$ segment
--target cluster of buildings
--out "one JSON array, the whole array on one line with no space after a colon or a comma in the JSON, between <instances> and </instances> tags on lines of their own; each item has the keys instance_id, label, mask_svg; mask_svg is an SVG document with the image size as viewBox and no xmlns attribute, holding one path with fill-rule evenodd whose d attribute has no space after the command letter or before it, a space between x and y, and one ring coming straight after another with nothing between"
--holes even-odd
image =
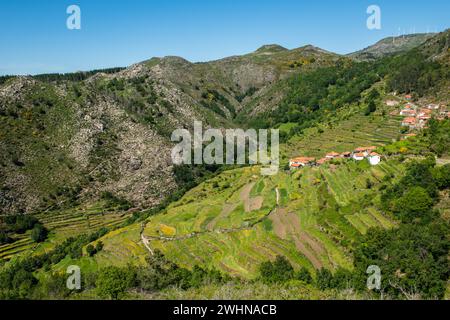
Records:
<instances>
[{"instance_id":1,"label":"cluster of buildings","mask_svg":"<svg viewBox=\"0 0 450 320\"><path fill-rule=\"evenodd\" d=\"M352 152L346 152L342 153L332 152L327 154L324 158L318 159L310 157L299 157L290 159L289 165L291 169L295 169L304 167L309 166L319 166L324 164L334 159L353 159L357 161L361 161L367 158L371 165L378 165L381 161L381 157L378 153L374 152L378 147L372 146L370 147L361 147L356 149Z\"/></svg>"},{"instance_id":2,"label":"cluster of buildings","mask_svg":"<svg viewBox=\"0 0 450 320\"><path fill-rule=\"evenodd\" d=\"M447 108L443 105L433 104L429 104L428 106L420 108L412 103L408 103L400 112L400 116L405 117L402 122L402 126L411 129L422 129L426 128L429 120L433 117L439 120L443 120L447 117L450 117L450 112L445 109Z\"/></svg>"}]
</instances>

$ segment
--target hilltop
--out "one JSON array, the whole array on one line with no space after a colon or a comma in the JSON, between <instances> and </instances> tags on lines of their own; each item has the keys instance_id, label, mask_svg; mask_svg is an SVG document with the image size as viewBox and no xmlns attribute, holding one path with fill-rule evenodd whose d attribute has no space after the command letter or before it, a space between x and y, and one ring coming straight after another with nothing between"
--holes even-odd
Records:
<instances>
[{"instance_id":1,"label":"hilltop","mask_svg":"<svg viewBox=\"0 0 450 320\"><path fill-rule=\"evenodd\" d=\"M348 56L361 61L373 60L387 56L404 52L408 51L423 44L428 40L434 37L437 34L431 33L426 33L422 34L412 34L394 37L389 37L381 40L375 44L368 47L362 50L349 54Z\"/></svg>"}]
</instances>

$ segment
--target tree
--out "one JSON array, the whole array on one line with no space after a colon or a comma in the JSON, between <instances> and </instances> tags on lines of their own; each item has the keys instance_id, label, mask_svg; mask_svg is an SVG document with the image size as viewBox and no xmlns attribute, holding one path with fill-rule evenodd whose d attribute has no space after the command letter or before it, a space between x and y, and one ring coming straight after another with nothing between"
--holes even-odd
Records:
<instances>
[{"instance_id":1,"label":"tree","mask_svg":"<svg viewBox=\"0 0 450 320\"><path fill-rule=\"evenodd\" d=\"M367 116L375 112L377 109L376 103L374 101L370 101L367 107L367 109L365 113L366 117Z\"/></svg>"},{"instance_id":2,"label":"tree","mask_svg":"<svg viewBox=\"0 0 450 320\"><path fill-rule=\"evenodd\" d=\"M96 250L94 246L90 244L86 247L86 251L89 257L91 257L95 255L97 251Z\"/></svg>"},{"instance_id":3,"label":"tree","mask_svg":"<svg viewBox=\"0 0 450 320\"><path fill-rule=\"evenodd\" d=\"M39 243L45 241L47 237L48 233L48 230L41 224L39 223L35 225L31 232L31 239L34 241Z\"/></svg>"},{"instance_id":4,"label":"tree","mask_svg":"<svg viewBox=\"0 0 450 320\"><path fill-rule=\"evenodd\" d=\"M117 300L121 298L129 288L133 285L134 277L135 276L131 268L127 269L123 269L111 266L100 270L96 284L97 292L100 297L109 298L115 300Z\"/></svg>"},{"instance_id":5,"label":"tree","mask_svg":"<svg viewBox=\"0 0 450 320\"><path fill-rule=\"evenodd\" d=\"M277 256L276 260L274 262L268 261L261 264L259 269L262 281L268 283L280 283L288 281L294 278L294 270L291 264L286 258L281 256Z\"/></svg>"},{"instance_id":6,"label":"tree","mask_svg":"<svg viewBox=\"0 0 450 320\"><path fill-rule=\"evenodd\" d=\"M393 210L402 220L407 222L412 221L417 218L423 217L427 215L430 211L432 207L434 202L425 189L421 187L417 186L410 189L401 197L394 201Z\"/></svg>"},{"instance_id":7,"label":"tree","mask_svg":"<svg viewBox=\"0 0 450 320\"><path fill-rule=\"evenodd\" d=\"M328 269L322 268L317 273L316 280L318 289L324 290L332 288L333 275L332 274Z\"/></svg>"},{"instance_id":8,"label":"tree","mask_svg":"<svg viewBox=\"0 0 450 320\"><path fill-rule=\"evenodd\" d=\"M296 279L304 282L308 284L311 284L313 280L311 275L309 271L309 270L304 267L303 267L296 273L295 277Z\"/></svg>"},{"instance_id":9,"label":"tree","mask_svg":"<svg viewBox=\"0 0 450 320\"><path fill-rule=\"evenodd\" d=\"M102 241L98 241L95 247L96 253L97 253L103 250L104 245Z\"/></svg>"}]
</instances>

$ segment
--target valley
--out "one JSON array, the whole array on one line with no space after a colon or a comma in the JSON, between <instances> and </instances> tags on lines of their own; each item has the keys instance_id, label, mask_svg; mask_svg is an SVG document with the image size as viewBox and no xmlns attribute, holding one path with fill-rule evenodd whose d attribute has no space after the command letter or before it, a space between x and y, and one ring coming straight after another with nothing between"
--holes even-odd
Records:
<instances>
[{"instance_id":1,"label":"valley","mask_svg":"<svg viewBox=\"0 0 450 320\"><path fill-rule=\"evenodd\" d=\"M75 81L76 75L43 75L39 77L8 77L0 82L0 204L0 262L1 299L48 298L98 299L106 296L99 291L110 272L125 282L123 292L105 294L110 298L249 298L249 293L264 298L343 299L378 298L378 294L365 289L365 270L369 264L383 264L386 277L384 289L393 299L403 298L400 290L390 284L395 280L404 286L420 282L420 299L449 296L448 239L448 203L450 143L448 111L450 75L450 34L448 30L442 33L412 36L393 48L388 40L352 55L341 56L310 45L291 50L275 45L266 45L252 53L204 63L192 63L180 57L154 58L128 67L95 72ZM193 131L195 121L202 121L207 128L277 128L281 136L279 173L272 176L263 176L259 165L212 166L204 165L177 166L172 163L170 134L175 128ZM372 166L367 159L333 157L324 162L295 169L290 167L289 160L298 156L320 159L332 152L351 152L362 146L374 146L382 161ZM431 115L421 127L404 126L405 118L399 113L413 102L423 109L430 104L438 105L442 116ZM80 266L83 276L83 291L66 292L63 281L67 268L73 265ZM11 217L31 216L37 218L24 227L7 219ZM434 269L433 280L427 281L425 267ZM25 278L23 289L13 287L19 277Z\"/></svg>"}]
</instances>

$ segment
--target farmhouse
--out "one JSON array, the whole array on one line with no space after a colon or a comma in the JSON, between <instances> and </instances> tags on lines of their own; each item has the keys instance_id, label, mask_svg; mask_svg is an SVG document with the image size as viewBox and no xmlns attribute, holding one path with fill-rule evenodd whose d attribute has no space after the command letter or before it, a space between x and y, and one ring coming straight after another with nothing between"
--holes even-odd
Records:
<instances>
[{"instance_id":1,"label":"farmhouse","mask_svg":"<svg viewBox=\"0 0 450 320\"><path fill-rule=\"evenodd\" d=\"M405 118L402 122L402 126L406 127L415 128L417 124L417 122L416 118L412 117L407 117L409 118Z\"/></svg>"},{"instance_id":2,"label":"farmhouse","mask_svg":"<svg viewBox=\"0 0 450 320\"><path fill-rule=\"evenodd\" d=\"M431 115L433 111L429 109L420 109L418 115L421 116L427 115Z\"/></svg>"},{"instance_id":3,"label":"farmhouse","mask_svg":"<svg viewBox=\"0 0 450 320\"><path fill-rule=\"evenodd\" d=\"M420 122L425 122L431 119L431 116L429 115L423 115L416 117L418 118Z\"/></svg>"},{"instance_id":4,"label":"farmhouse","mask_svg":"<svg viewBox=\"0 0 450 320\"><path fill-rule=\"evenodd\" d=\"M377 149L377 147L373 146L369 146L371 147L360 147L354 150L354 154L363 154L364 157L366 157L373 151Z\"/></svg>"},{"instance_id":5,"label":"farmhouse","mask_svg":"<svg viewBox=\"0 0 450 320\"><path fill-rule=\"evenodd\" d=\"M417 112L415 110L411 109L403 109L402 111L401 109L400 116L413 117L417 115Z\"/></svg>"},{"instance_id":6,"label":"farmhouse","mask_svg":"<svg viewBox=\"0 0 450 320\"><path fill-rule=\"evenodd\" d=\"M336 158L340 156L340 154L336 152L330 152L332 153L328 153L326 156L326 158L331 159L332 159Z\"/></svg>"},{"instance_id":7,"label":"farmhouse","mask_svg":"<svg viewBox=\"0 0 450 320\"><path fill-rule=\"evenodd\" d=\"M362 153L354 153L353 155L353 159L357 161L361 161L364 160L367 155L368 154Z\"/></svg>"},{"instance_id":8,"label":"farmhouse","mask_svg":"<svg viewBox=\"0 0 450 320\"><path fill-rule=\"evenodd\" d=\"M291 168L296 168L308 166L312 166L314 164L315 158L305 157L296 157L298 158L290 159L290 160L289 164Z\"/></svg>"},{"instance_id":9,"label":"farmhouse","mask_svg":"<svg viewBox=\"0 0 450 320\"><path fill-rule=\"evenodd\" d=\"M437 110L439 109L439 105L435 104L430 104L426 107L430 110Z\"/></svg>"},{"instance_id":10,"label":"farmhouse","mask_svg":"<svg viewBox=\"0 0 450 320\"><path fill-rule=\"evenodd\" d=\"M398 101L394 100L387 100L386 103L387 106L392 107L396 106L400 103Z\"/></svg>"},{"instance_id":11,"label":"farmhouse","mask_svg":"<svg viewBox=\"0 0 450 320\"><path fill-rule=\"evenodd\" d=\"M341 154L341 157L344 158L351 158L351 152L345 152Z\"/></svg>"},{"instance_id":12,"label":"farmhouse","mask_svg":"<svg viewBox=\"0 0 450 320\"><path fill-rule=\"evenodd\" d=\"M326 158L322 158L317 161L318 166L319 165L322 165L331 160L331 158L325 157Z\"/></svg>"},{"instance_id":13,"label":"farmhouse","mask_svg":"<svg viewBox=\"0 0 450 320\"><path fill-rule=\"evenodd\" d=\"M381 161L381 157L378 153L372 152L369 157L368 160L369 158L369 163L373 166L378 165Z\"/></svg>"},{"instance_id":14,"label":"farmhouse","mask_svg":"<svg viewBox=\"0 0 450 320\"><path fill-rule=\"evenodd\" d=\"M406 95L405 98L407 100L411 100L412 99L412 95Z\"/></svg>"}]
</instances>

